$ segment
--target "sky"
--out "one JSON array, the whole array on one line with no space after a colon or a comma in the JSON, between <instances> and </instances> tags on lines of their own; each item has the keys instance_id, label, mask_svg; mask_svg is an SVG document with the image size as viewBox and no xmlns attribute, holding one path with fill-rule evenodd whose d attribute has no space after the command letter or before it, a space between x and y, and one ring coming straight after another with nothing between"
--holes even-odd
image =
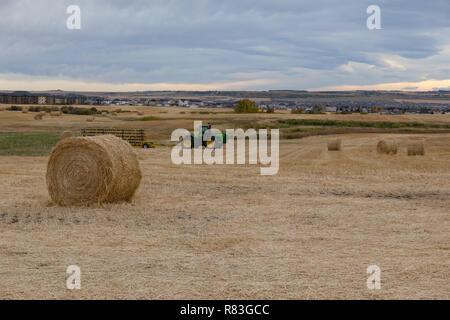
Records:
<instances>
[{"instance_id":1,"label":"sky","mask_svg":"<svg viewBox=\"0 0 450 320\"><path fill-rule=\"evenodd\" d=\"M0 90L130 91L161 90L352 90L360 89L391 90L450 90L450 0L419 1L415 0L316 0L312 1L296 0L113 0L0 0ZM377 5L380 9L381 29L368 29L367 24L369 5ZM73 4L80 8L80 29L68 29L67 20L72 20L66 9Z\"/></svg>"}]
</instances>

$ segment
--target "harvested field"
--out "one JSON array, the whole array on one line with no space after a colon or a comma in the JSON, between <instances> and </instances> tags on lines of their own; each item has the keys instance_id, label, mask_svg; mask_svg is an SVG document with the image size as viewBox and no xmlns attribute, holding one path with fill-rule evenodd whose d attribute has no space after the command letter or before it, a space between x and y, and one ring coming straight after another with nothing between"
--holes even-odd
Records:
<instances>
[{"instance_id":1,"label":"harvested field","mask_svg":"<svg viewBox=\"0 0 450 320\"><path fill-rule=\"evenodd\" d=\"M64 140L64 139L72 137L73 135L72 131L68 130L64 131L61 135L60 140Z\"/></svg>"},{"instance_id":2,"label":"harvested field","mask_svg":"<svg viewBox=\"0 0 450 320\"><path fill-rule=\"evenodd\" d=\"M330 136L316 136L280 141L280 170L276 176L260 176L259 165L173 165L170 159L171 148L138 149L143 178L131 203L104 204L86 208L56 206L47 192L45 178L49 149L46 145L45 154L29 153L19 156L3 153L0 162L0 299L87 299L315 299L449 299L450 186L450 133L404 134L361 133ZM45 117L42 121L33 121L30 114L2 112L1 116L27 125L15 126L15 130L39 132L49 129L56 144L62 131L86 126L86 116ZM149 136L163 138L172 126L190 128L192 120L150 121ZM366 267L374 264L381 267L382 290L371 291L366 288ZM81 290L66 290L66 267L74 264L80 266L82 273ZM398 141L398 153L394 158L378 154L375 147L380 140ZM406 149L409 140L426 141L425 156L409 157ZM341 138L342 151L327 152L327 140ZM116 125L119 121L101 117L98 122ZM9 131L10 122L1 122L0 131ZM121 122L127 126L136 122ZM17 133L15 139L24 138Z\"/></svg>"},{"instance_id":3,"label":"harvested field","mask_svg":"<svg viewBox=\"0 0 450 320\"><path fill-rule=\"evenodd\" d=\"M341 146L342 144L341 139L335 139L327 141L328 151L339 151L341 150Z\"/></svg>"}]
</instances>

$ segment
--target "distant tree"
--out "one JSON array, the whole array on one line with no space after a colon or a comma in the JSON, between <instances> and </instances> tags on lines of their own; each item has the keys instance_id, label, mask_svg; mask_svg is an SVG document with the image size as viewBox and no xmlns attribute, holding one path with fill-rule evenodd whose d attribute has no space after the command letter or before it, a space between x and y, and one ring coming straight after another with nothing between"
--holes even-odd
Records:
<instances>
[{"instance_id":1,"label":"distant tree","mask_svg":"<svg viewBox=\"0 0 450 320\"><path fill-rule=\"evenodd\" d=\"M259 110L257 103L248 99L243 99L238 102L233 110L237 113L257 113Z\"/></svg>"},{"instance_id":2,"label":"distant tree","mask_svg":"<svg viewBox=\"0 0 450 320\"><path fill-rule=\"evenodd\" d=\"M22 111L22 107L13 105L14 106L12 106L8 108L6 108L6 110L11 111Z\"/></svg>"},{"instance_id":3,"label":"distant tree","mask_svg":"<svg viewBox=\"0 0 450 320\"><path fill-rule=\"evenodd\" d=\"M92 108L87 108L68 106L64 106L61 108L61 112L65 114L85 115L87 115L100 114L101 112L94 107Z\"/></svg>"},{"instance_id":4,"label":"distant tree","mask_svg":"<svg viewBox=\"0 0 450 320\"><path fill-rule=\"evenodd\" d=\"M304 113L303 109L299 108L295 109L292 109L291 112L293 114L302 114Z\"/></svg>"}]
</instances>

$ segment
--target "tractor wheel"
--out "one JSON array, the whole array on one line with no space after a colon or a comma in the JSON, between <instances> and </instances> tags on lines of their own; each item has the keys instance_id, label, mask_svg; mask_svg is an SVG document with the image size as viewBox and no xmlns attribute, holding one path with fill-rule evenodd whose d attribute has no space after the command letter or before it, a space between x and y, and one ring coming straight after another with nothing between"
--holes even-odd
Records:
<instances>
[{"instance_id":1,"label":"tractor wheel","mask_svg":"<svg viewBox=\"0 0 450 320\"><path fill-rule=\"evenodd\" d=\"M183 138L182 143L182 148L185 149L190 149L194 148L194 140L192 136L187 136Z\"/></svg>"},{"instance_id":2,"label":"tractor wheel","mask_svg":"<svg viewBox=\"0 0 450 320\"><path fill-rule=\"evenodd\" d=\"M215 136L212 136L210 141L204 141L204 144L205 148L211 149L215 149L216 141Z\"/></svg>"},{"instance_id":3,"label":"tractor wheel","mask_svg":"<svg viewBox=\"0 0 450 320\"><path fill-rule=\"evenodd\" d=\"M222 139L219 137L213 136L210 141L207 141L205 147L211 149L218 149L222 148L223 144Z\"/></svg>"},{"instance_id":4,"label":"tractor wheel","mask_svg":"<svg viewBox=\"0 0 450 320\"><path fill-rule=\"evenodd\" d=\"M206 144L206 148L212 149L215 148L215 141L213 140L211 141L207 141Z\"/></svg>"}]
</instances>

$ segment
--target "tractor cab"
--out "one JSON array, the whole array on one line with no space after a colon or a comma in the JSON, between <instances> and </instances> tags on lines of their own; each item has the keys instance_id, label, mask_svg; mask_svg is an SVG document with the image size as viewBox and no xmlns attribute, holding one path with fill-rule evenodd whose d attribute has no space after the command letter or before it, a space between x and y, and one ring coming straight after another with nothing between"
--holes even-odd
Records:
<instances>
[{"instance_id":1,"label":"tractor cab","mask_svg":"<svg viewBox=\"0 0 450 320\"><path fill-rule=\"evenodd\" d=\"M211 129L211 124L206 124L208 125L202 125L201 128L201 132L202 136L206 134L205 133L206 131Z\"/></svg>"}]
</instances>

